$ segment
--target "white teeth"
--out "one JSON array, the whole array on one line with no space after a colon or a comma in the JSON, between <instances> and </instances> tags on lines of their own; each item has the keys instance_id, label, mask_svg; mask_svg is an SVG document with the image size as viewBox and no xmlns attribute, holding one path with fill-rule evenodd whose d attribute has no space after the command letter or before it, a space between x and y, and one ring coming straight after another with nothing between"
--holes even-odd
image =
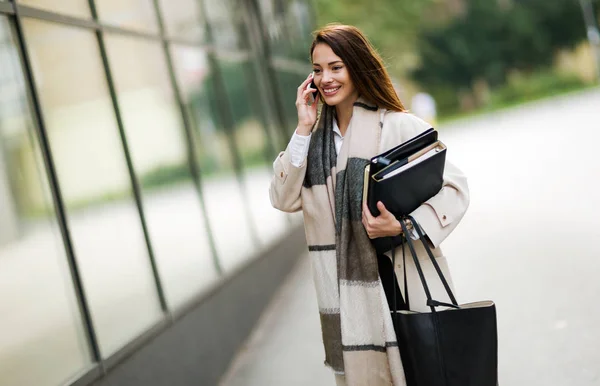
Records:
<instances>
[{"instance_id":1,"label":"white teeth","mask_svg":"<svg viewBox=\"0 0 600 386\"><path fill-rule=\"evenodd\" d=\"M336 91L341 87L336 87L338 88L329 89L325 89L323 90L327 93L331 93Z\"/></svg>"}]
</instances>

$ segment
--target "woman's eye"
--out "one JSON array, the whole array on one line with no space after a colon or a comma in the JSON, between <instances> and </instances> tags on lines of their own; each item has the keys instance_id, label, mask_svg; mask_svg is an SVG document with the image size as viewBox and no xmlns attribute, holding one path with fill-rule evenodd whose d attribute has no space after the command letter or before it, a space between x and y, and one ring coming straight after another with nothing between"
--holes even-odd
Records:
<instances>
[{"instance_id":1,"label":"woman's eye","mask_svg":"<svg viewBox=\"0 0 600 386\"><path fill-rule=\"evenodd\" d=\"M313 69L313 71L315 74L320 73L320 70L316 69Z\"/></svg>"},{"instance_id":2,"label":"woman's eye","mask_svg":"<svg viewBox=\"0 0 600 386\"><path fill-rule=\"evenodd\" d=\"M337 71L342 69L342 66L336 66L332 68L334 69L332 70Z\"/></svg>"}]
</instances>

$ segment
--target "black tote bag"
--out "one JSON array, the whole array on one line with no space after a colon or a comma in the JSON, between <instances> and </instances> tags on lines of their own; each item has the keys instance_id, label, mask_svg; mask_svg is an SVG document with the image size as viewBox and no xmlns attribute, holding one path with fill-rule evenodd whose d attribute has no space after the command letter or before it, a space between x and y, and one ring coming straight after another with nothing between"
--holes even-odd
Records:
<instances>
[{"instance_id":1,"label":"black tote bag","mask_svg":"<svg viewBox=\"0 0 600 386\"><path fill-rule=\"evenodd\" d=\"M393 286L393 299L389 304L399 305L407 303L406 309L391 308L393 321L408 386L497 386L497 328L495 304L491 301L487 301L458 305L450 288L426 241L423 232L412 216L406 216L400 221L404 234L409 234L404 220L409 219L413 224L453 304L436 301L432 297L414 248L413 241L408 237L404 238L408 245L426 295L431 312L422 313L408 310L408 302L397 302L397 284ZM395 256L392 248L392 263L395 267ZM436 307L447 307L438 311ZM405 291L407 289L405 273Z\"/></svg>"}]
</instances>

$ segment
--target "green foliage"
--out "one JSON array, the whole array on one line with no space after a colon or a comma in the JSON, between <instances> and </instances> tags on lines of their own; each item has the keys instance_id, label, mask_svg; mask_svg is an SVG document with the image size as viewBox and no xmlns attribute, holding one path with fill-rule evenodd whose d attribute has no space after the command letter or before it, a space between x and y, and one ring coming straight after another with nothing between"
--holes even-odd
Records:
<instances>
[{"instance_id":1,"label":"green foliage","mask_svg":"<svg viewBox=\"0 0 600 386\"><path fill-rule=\"evenodd\" d=\"M491 92L489 99L475 114L484 113L508 107L569 92L583 89L588 87L581 79L574 75L562 74L558 74L552 71L546 70L532 73L533 74L512 74L506 83ZM466 117L474 113L465 113L460 111L455 100L448 95L442 95L441 99L447 102L441 105L438 104L440 117L440 121L448 121Z\"/></svg>"},{"instance_id":2,"label":"green foliage","mask_svg":"<svg viewBox=\"0 0 600 386\"><path fill-rule=\"evenodd\" d=\"M245 67L250 64L237 62L233 63L225 61L219 61L218 66L225 84L225 89L228 100L222 100L217 97L219 95L214 91L216 88L214 74L212 73L205 78L203 88L204 94L199 95L199 97L208 101L210 110L215 112L228 107L227 111L231 116L234 122L239 122L253 115L252 106L248 93L248 86L246 77L248 73Z\"/></svg>"},{"instance_id":3,"label":"green foliage","mask_svg":"<svg viewBox=\"0 0 600 386\"><path fill-rule=\"evenodd\" d=\"M141 185L146 189L168 185L186 180L191 179L191 173L187 164L175 164L173 165L164 165L144 174L140 179Z\"/></svg>"},{"instance_id":4,"label":"green foliage","mask_svg":"<svg viewBox=\"0 0 600 386\"><path fill-rule=\"evenodd\" d=\"M412 49L417 37L416 31L418 31L423 20L426 16L425 11L428 5L434 3L434 0L314 0L317 17L317 26L323 26L329 23L336 22L353 25L361 29L369 38L382 55L389 67L390 72L395 75L401 75L410 65L411 59L414 55Z\"/></svg>"},{"instance_id":5,"label":"green foliage","mask_svg":"<svg viewBox=\"0 0 600 386\"><path fill-rule=\"evenodd\" d=\"M308 73L306 75L278 69L276 73L278 85L279 88L285 115L288 123L291 127L285 128L288 133L286 136L286 141L289 136L291 136L296 127L298 120L297 110L295 105L297 89L301 83L305 80ZM312 68L307 66L307 69Z\"/></svg>"},{"instance_id":6,"label":"green foliage","mask_svg":"<svg viewBox=\"0 0 600 386\"><path fill-rule=\"evenodd\" d=\"M468 0L466 12L443 27L432 28L422 32L417 46L422 62L420 67L414 73L414 77L423 85L432 89L451 87L458 89L470 89L476 81L482 80L492 87L498 86L504 83L509 72L516 69L526 71L547 67L552 63L554 54L558 49L572 47L585 38L586 34L579 4L572 0L515 0L507 6L501 6L498 1L486 0Z\"/></svg>"},{"instance_id":7,"label":"green foliage","mask_svg":"<svg viewBox=\"0 0 600 386\"><path fill-rule=\"evenodd\" d=\"M576 75L556 74L551 71L541 71L528 75L520 75L512 76L507 83L493 92L488 103L485 107L488 109L495 109L538 99L545 97L583 88L585 87L585 83Z\"/></svg>"}]
</instances>

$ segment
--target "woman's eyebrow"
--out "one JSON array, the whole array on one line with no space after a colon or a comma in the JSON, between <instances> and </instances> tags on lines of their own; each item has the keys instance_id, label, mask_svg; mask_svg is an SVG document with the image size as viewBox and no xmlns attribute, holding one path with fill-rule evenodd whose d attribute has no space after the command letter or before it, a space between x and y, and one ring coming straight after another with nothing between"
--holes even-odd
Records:
<instances>
[{"instance_id":1,"label":"woman's eyebrow","mask_svg":"<svg viewBox=\"0 0 600 386\"><path fill-rule=\"evenodd\" d=\"M342 63L342 61L340 60L336 60L338 61L329 62L328 65L332 65L336 63ZM313 63L314 66L321 66L317 63Z\"/></svg>"}]
</instances>

